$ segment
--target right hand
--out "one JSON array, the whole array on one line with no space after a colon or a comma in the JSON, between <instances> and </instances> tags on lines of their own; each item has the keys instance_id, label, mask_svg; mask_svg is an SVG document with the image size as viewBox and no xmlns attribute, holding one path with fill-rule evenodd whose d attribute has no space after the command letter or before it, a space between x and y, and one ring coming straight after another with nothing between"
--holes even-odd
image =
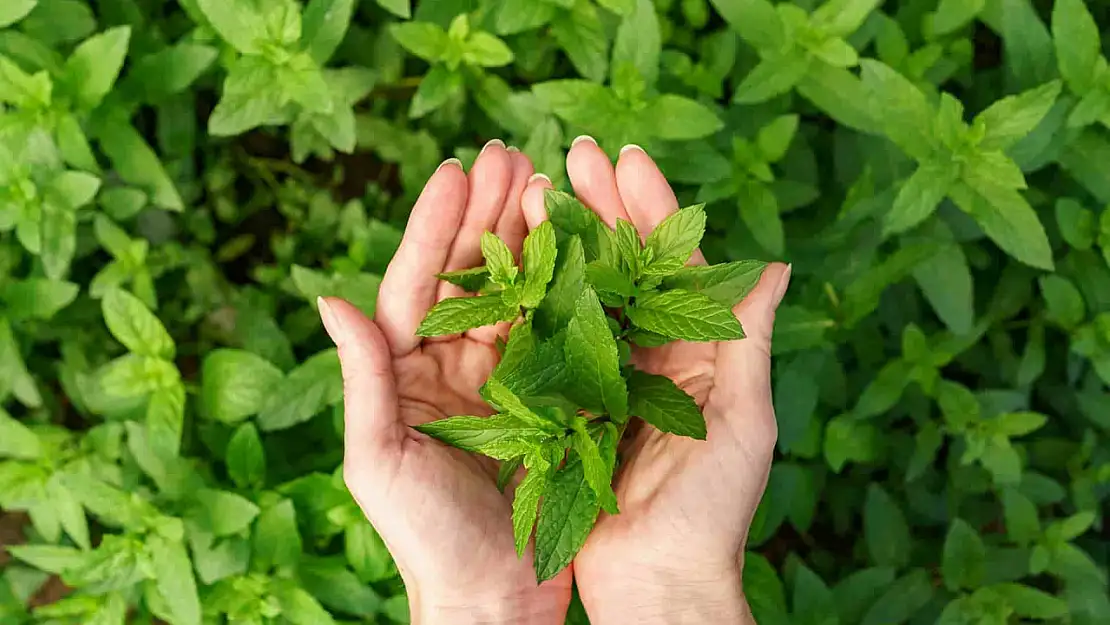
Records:
<instances>
[{"instance_id":1,"label":"right hand","mask_svg":"<svg viewBox=\"0 0 1110 625\"><path fill-rule=\"evenodd\" d=\"M789 267L777 262L766 267L758 286L735 310L748 338L720 343L673 343L659 348L634 350L633 364L641 370L668 377L696 399L706 418L709 437L703 441L662 433L646 424L622 443L620 470L614 484L620 509L618 516L603 513L573 565L582 601L593 624L672 622L753 623L741 590L742 561L747 534L767 481L777 434L770 384L770 344L775 312L789 282ZM575 194L612 228L618 218L632 222L644 237L679 206L676 197L652 159L636 146L623 150L615 170L607 156L590 140L580 140L571 148L566 165ZM535 180L527 188L522 202L528 226L534 228L547 218L542 197L547 181ZM691 262L705 264L698 251Z\"/></svg>"}]
</instances>

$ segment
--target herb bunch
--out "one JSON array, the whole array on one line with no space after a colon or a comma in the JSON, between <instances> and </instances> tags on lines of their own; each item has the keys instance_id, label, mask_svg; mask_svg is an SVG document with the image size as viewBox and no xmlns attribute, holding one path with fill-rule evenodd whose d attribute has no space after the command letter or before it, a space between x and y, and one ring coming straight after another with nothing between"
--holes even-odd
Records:
<instances>
[{"instance_id":1,"label":"herb bunch","mask_svg":"<svg viewBox=\"0 0 1110 625\"><path fill-rule=\"evenodd\" d=\"M503 358L479 392L496 412L490 417L460 415L418 426L417 430L451 446L502 461L497 486L503 490L523 466L526 474L516 487L512 517L517 552L522 555L535 528L535 569L538 582L551 579L566 567L582 547L600 512L620 513L612 482L618 463L618 445L634 415L663 432L705 440L706 422L695 400L667 377L638 370L632 360L632 347L658 347L677 340L706 342L743 339L745 331L731 309L754 287L767 263L743 261L710 266L687 265L705 233L706 217L703 204L681 209L666 219L644 240L631 223L619 219L612 230L571 195L548 189L544 200L550 219L530 233L523 246L521 271L507 245L489 231L482 236L483 266L440 274L439 278L477 295L445 299L430 310L417 332L426 337L460 333L473 328L505 322L513 323L507 340L499 346Z\"/></svg>"}]
</instances>

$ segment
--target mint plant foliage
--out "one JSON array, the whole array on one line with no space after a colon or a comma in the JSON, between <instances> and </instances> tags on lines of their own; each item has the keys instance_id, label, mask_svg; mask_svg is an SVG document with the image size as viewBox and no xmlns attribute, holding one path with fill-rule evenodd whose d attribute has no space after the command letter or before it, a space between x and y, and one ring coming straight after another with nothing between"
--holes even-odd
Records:
<instances>
[{"instance_id":1,"label":"mint plant foliage","mask_svg":"<svg viewBox=\"0 0 1110 625\"><path fill-rule=\"evenodd\" d=\"M517 552L523 553L535 528L535 569L538 581L549 580L569 565L586 540L600 511L620 514L612 483L619 466L617 447L631 419L639 418L663 432L705 440L706 422L695 400L668 378L638 370L629 360L633 348L656 347L675 341L724 341L744 339L743 329L731 308L753 289L766 262L742 261L710 266L688 265L705 232L706 217L703 204L682 208L665 219L644 239L628 221L619 220L613 230L570 194L547 189L544 202L550 218L526 236L519 266L506 245L490 232L482 235L483 266L440 275L441 279L469 290L473 295L444 299L429 311L417 332L422 336L449 335L500 322L511 323L508 338L499 345L503 358L479 392L495 413L488 417L461 414L414 428L448 445L502 461L501 487L520 466L526 471L515 492L512 517Z\"/></svg>"}]
</instances>

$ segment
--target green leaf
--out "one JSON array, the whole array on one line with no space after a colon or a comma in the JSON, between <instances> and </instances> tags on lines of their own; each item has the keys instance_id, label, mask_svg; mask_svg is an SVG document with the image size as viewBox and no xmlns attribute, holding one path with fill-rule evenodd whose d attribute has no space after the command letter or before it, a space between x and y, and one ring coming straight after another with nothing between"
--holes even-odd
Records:
<instances>
[{"instance_id":1,"label":"green leaf","mask_svg":"<svg viewBox=\"0 0 1110 625\"><path fill-rule=\"evenodd\" d=\"M492 232L486 231L481 238L481 250L492 280L503 286L508 286L514 282L519 270L511 252L506 244Z\"/></svg>"},{"instance_id":2,"label":"green leaf","mask_svg":"<svg viewBox=\"0 0 1110 625\"><path fill-rule=\"evenodd\" d=\"M258 4L247 0L193 0L197 7L223 40L243 54L258 54L262 52L262 46L268 39L266 18Z\"/></svg>"},{"instance_id":3,"label":"green leaf","mask_svg":"<svg viewBox=\"0 0 1110 625\"><path fill-rule=\"evenodd\" d=\"M536 312L536 325L548 335L553 335L559 330L567 326L574 315L578 301L586 287L586 266L584 249L581 237L573 235L562 245L557 257L563 260L558 263L548 292Z\"/></svg>"},{"instance_id":4,"label":"green leaf","mask_svg":"<svg viewBox=\"0 0 1110 625\"><path fill-rule=\"evenodd\" d=\"M22 280L12 280L0 286L0 298L6 305L5 315L14 320L29 319L48 320L75 300L80 290L79 285L70 282L50 280L39 278L29 278Z\"/></svg>"},{"instance_id":5,"label":"green leaf","mask_svg":"<svg viewBox=\"0 0 1110 625\"><path fill-rule=\"evenodd\" d=\"M949 590L956 591L962 588L975 589L982 585L985 573L986 549L978 533L966 522L961 519L954 519L944 543L941 568L945 583Z\"/></svg>"},{"instance_id":6,"label":"green leaf","mask_svg":"<svg viewBox=\"0 0 1110 625\"><path fill-rule=\"evenodd\" d=\"M917 226L930 217L956 181L959 174L959 169L954 162L943 160L927 160L922 162L914 173L903 184L890 211L883 216L883 235L900 234Z\"/></svg>"},{"instance_id":7,"label":"green leaf","mask_svg":"<svg viewBox=\"0 0 1110 625\"><path fill-rule=\"evenodd\" d=\"M932 31L938 36L947 35L965 26L977 17L986 4L986 0L941 0L935 12L932 16Z\"/></svg>"},{"instance_id":8,"label":"green leaf","mask_svg":"<svg viewBox=\"0 0 1110 625\"><path fill-rule=\"evenodd\" d=\"M616 496L611 485L614 467L608 463L603 458L597 443L587 430L585 419L578 417L573 420L572 424L574 431L571 442L574 450L578 455L582 462L585 479L596 495L602 509L611 514L619 514Z\"/></svg>"},{"instance_id":9,"label":"green leaf","mask_svg":"<svg viewBox=\"0 0 1110 625\"><path fill-rule=\"evenodd\" d=\"M888 567L872 567L854 572L841 580L833 589L836 607L842 623L859 623L867 609L873 605L884 590L891 586L895 578L895 571Z\"/></svg>"},{"instance_id":10,"label":"green leaf","mask_svg":"<svg viewBox=\"0 0 1110 625\"><path fill-rule=\"evenodd\" d=\"M344 538L344 543L347 560L363 582L367 583L387 580L397 574L396 567L390 554L383 541L368 521L354 523L346 528Z\"/></svg>"},{"instance_id":11,"label":"green leaf","mask_svg":"<svg viewBox=\"0 0 1110 625\"><path fill-rule=\"evenodd\" d=\"M981 126L985 132L979 144L980 150L1004 150L1031 133L1049 111L1059 95L1062 86L1058 79L1019 94L1002 98L978 115L974 120L975 126Z\"/></svg>"},{"instance_id":12,"label":"green leaf","mask_svg":"<svg viewBox=\"0 0 1110 625\"><path fill-rule=\"evenodd\" d=\"M529 0L505 0L495 12L495 31L501 35L511 35L534 29L549 23L557 15L555 5L547 2L533 2Z\"/></svg>"},{"instance_id":13,"label":"green leaf","mask_svg":"<svg viewBox=\"0 0 1110 625\"><path fill-rule=\"evenodd\" d=\"M42 451L39 438L35 433L20 422L12 417L0 407L0 457L32 460L39 457Z\"/></svg>"},{"instance_id":14,"label":"green leaf","mask_svg":"<svg viewBox=\"0 0 1110 625\"><path fill-rule=\"evenodd\" d=\"M554 274L558 250L554 228L549 221L545 221L526 237L523 245L522 262L525 273L525 282L522 296L521 305L526 308L535 308L540 304L547 292L547 286L551 281Z\"/></svg>"},{"instance_id":15,"label":"green leaf","mask_svg":"<svg viewBox=\"0 0 1110 625\"><path fill-rule=\"evenodd\" d=\"M311 558L305 557L297 568L297 573L300 585L326 608L343 613L366 617L372 616L381 610L381 599L372 587L365 584L338 558Z\"/></svg>"},{"instance_id":16,"label":"green leaf","mask_svg":"<svg viewBox=\"0 0 1110 625\"><path fill-rule=\"evenodd\" d=\"M1003 506L1005 526L1008 535L1015 542L1022 545L1027 545L1037 540L1041 534L1041 528L1036 505L1018 490L1013 488L1007 488L1002 491L1001 499Z\"/></svg>"},{"instance_id":17,"label":"green leaf","mask_svg":"<svg viewBox=\"0 0 1110 625\"><path fill-rule=\"evenodd\" d=\"M208 122L208 132L214 136L233 136L262 125L275 125L286 121L284 93L275 86L289 84L288 77L280 74L278 68L261 57L245 56L232 63L223 85L223 93Z\"/></svg>"},{"instance_id":18,"label":"green leaf","mask_svg":"<svg viewBox=\"0 0 1110 625\"><path fill-rule=\"evenodd\" d=\"M631 321L639 328L671 338L689 341L714 341L743 339L744 333L739 321L730 309L714 301L704 294L677 289L663 292L648 293L636 299L636 303L625 311Z\"/></svg>"},{"instance_id":19,"label":"green leaf","mask_svg":"<svg viewBox=\"0 0 1110 625\"><path fill-rule=\"evenodd\" d=\"M739 182L737 192L740 217L758 244L775 256L780 256L784 253L785 243L784 228L776 197L768 185L754 179L746 179Z\"/></svg>"},{"instance_id":20,"label":"green leaf","mask_svg":"<svg viewBox=\"0 0 1110 625\"><path fill-rule=\"evenodd\" d=\"M757 136L757 144L767 163L775 163L782 159L790 145L796 133L799 123L799 116L795 114L779 116L760 129Z\"/></svg>"},{"instance_id":21,"label":"green leaf","mask_svg":"<svg viewBox=\"0 0 1110 625\"><path fill-rule=\"evenodd\" d=\"M908 565L912 543L910 531L902 511L896 501L879 485L873 484L868 487L863 513L864 534L870 559L876 565L893 567L899 569Z\"/></svg>"},{"instance_id":22,"label":"green leaf","mask_svg":"<svg viewBox=\"0 0 1110 625\"><path fill-rule=\"evenodd\" d=\"M229 476L235 484L241 488L256 488L264 485L266 474L266 462L264 449L256 427L251 423L244 423L238 427L228 443L225 455L225 462Z\"/></svg>"},{"instance_id":23,"label":"green leaf","mask_svg":"<svg viewBox=\"0 0 1110 625\"><path fill-rule=\"evenodd\" d=\"M164 100L170 96L186 90L199 77L209 69L218 56L218 50L213 47L188 43L179 43L143 57L128 73L127 79L120 89L130 94L137 100L149 103L157 103Z\"/></svg>"},{"instance_id":24,"label":"green leaf","mask_svg":"<svg viewBox=\"0 0 1110 625\"><path fill-rule=\"evenodd\" d=\"M604 409L617 422L623 422L628 413L628 395L625 382L621 375L618 351L605 313L596 294L592 289L586 288L578 299L573 317L569 320L564 350L569 374L573 382L568 391L586 407L596 410Z\"/></svg>"},{"instance_id":25,"label":"green leaf","mask_svg":"<svg viewBox=\"0 0 1110 625\"><path fill-rule=\"evenodd\" d=\"M71 211L84 206L92 200L100 187L100 179L96 176L84 172L69 171L60 173L51 180L46 190L48 203L59 209Z\"/></svg>"},{"instance_id":26,"label":"green leaf","mask_svg":"<svg viewBox=\"0 0 1110 625\"><path fill-rule=\"evenodd\" d=\"M863 83L874 100L872 105L883 131L892 141L913 158L923 161L932 154L935 144L931 132L934 113L923 93L911 82L896 71L881 62L865 58L861 62Z\"/></svg>"},{"instance_id":27,"label":"green leaf","mask_svg":"<svg viewBox=\"0 0 1110 625\"><path fill-rule=\"evenodd\" d=\"M125 291L114 289L106 294L101 302L102 314L105 322L113 336L129 350L135 354L171 360L175 354L174 342L158 318L136 297Z\"/></svg>"},{"instance_id":28,"label":"green leaf","mask_svg":"<svg viewBox=\"0 0 1110 625\"><path fill-rule=\"evenodd\" d=\"M582 462L576 457L570 459L555 475L544 494L536 529L535 550L535 569L538 582L542 582L553 578L569 564L584 544L598 516L600 509L596 496L585 480Z\"/></svg>"},{"instance_id":29,"label":"green leaf","mask_svg":"<svg viewBox=\"0 0 1110 625\"><path fill-rule=\"evenodd\" d=\"M334 621L329 613L313 596L303 589L289 584L284 584L274 594L280 606L282 617L293 625L333 625Z\"/></svg>"},{"instance_id":30,"label":"green leaf","mask_svg":"<svg viewBox=\"0 0 1110 625\"><path fill-rule=\"evenodd\" d=\"M323 65L329 60L344 38L351 20L356 4L355 0L310 0L304 10L301 40L309 54L316 63Z\"/></svg>"},{"instance_id":31,"label":"green leaf","mask_svg":"<svg viewBox=\"0 0 1110 625\"><path fill-rule=\"evenodd\" d=\"M854 33L883 0L831 0L826 2L813 12L811 20L814 26L825 33L839 37L843 37Z\"/></svg>"},{"instance_id":32,"label":"green leaf","mask_svg":"<svg viewBox=\"0 0 1110 625\"><path fill-rule=\"evenodd\" d=\"M448 298L432 307L417 330L417 336L438 336L456 334L475 328L514 320L519 314L519 308L515 306L507 306L503 301L500 293L470 297Z\"/></svg>"},{"instance_id":33,"label":"green leaf","mask_svg":"<svg viewBox=\"0 0 1110 625\"><path fill-rule=\"evenodd\" d=\"M111 120L98 127L95 133L100 149L107 154L120 177L126 182L145 191L150 195L151 201L156 206L170 210L179 211L183 210L184 204L173 182L159 158L139 133L127 121Z\"/></svg>"},{"instance_id":34,"label":"green leaf","mask_svg":"<svg viewBox=\"0 0 1110 625\"><path fill-rule=\"evenodd\" d=\"M886 625L894 623L904 623L917 614L933 598L934 590L928 574L924 569L913 569L890 585L865 614L860 625Z\"/></svg>"},{"instance_id":35,"label":"green leaf","mask_svg":"<svg viewBox=\"0 0 1110 625\"><path fill-rule=\"evenodd\" d=\"M784 23L775 9L775 5L770 0L710 0L710 2L727 23L746 41L760 51L776 51L781 49L787 41L787 35Z\"/></svg>"},{"instance_id":36,"label":"green leaf","mask_svg":"<svg viewBox=\"0 0 1110 625\"><path fill-rule=\"evenodd\" d=\"M527 546L536 522L540 501L549 485L554 469L547 461L533 463L528 469L525 476L515 490L513 496L512 517L514 533L515 545L518 556L522 556Z\"/></svg>"},{"instance_id":37,"label":"green leaf","mask_svg":"<svg viewBox=\"0 0 1110 625\"><path fill-rule=\"evenodd\" d=\"M425 75L412 101L409 116L414 119L419 118L441 107L453 98L463 93L463 80L461 74L450 70L445 66L437 64Z\"/></svg>"},{"instance_id":38,"label":"green leaf","mask_svg":"<svg viewBox=\"0 0 1110 625\"><path fill-rule=\"evenodd\" d=\"M667 140L692 140L711 136L723 128L724 124L712 110L699 102L684 97L671 94L664 94L652 101L643 113L645 127L650 128L654 135Z\"/></svg>"},{"instance_id":39,"label":"green leaf","mask_svg":"<svg viewBox=\"0 0 1110 625\"><path fill-rule=\"evenodd\" d=\"M990 587L993 591L1001 595L1017 615L1026 618L1045 620L1066 617L1069 613L1068 603L1062 599L1031 587L1012 583L1004 583Z\"/></svg>"},{"instance_id":40,"label":"green leaf","mask_svg":"<svg viewBox=\"0 0 1110 625\"><path fill-rule=\"evenodd\" d=\"M478 267L437 274L437 278L446 281L459 287L468 292L474 293L478 292L487 284L490 272L486 266Z\"/></svg>"},{"instance_id":41,"label":"green leaf","mask_svg":"<svg viewBox=\"0 0 1110 625\"><path fill-rule=\"evenodd\" d=\"M39 0L13 0L10 2L6 2L0 9L0 28L4 28L18 22L30 13L36 6Z\"/></svg>"},{"instance_id":42,"label":"green leaf","mask_svg":"<svg viewBox=\"0 0 1110 625\"><path fill-rule=\"evenodd\" d=\"M586 268L586 276L590 285L597 293L603 303L615 307L623 307L625 298L632 297L636 292L636 287L631 278L623 272L599 261L595 261L588 264Z\"/></svg>"},{"instance_id":43,"label":"green leaf","mask_svg":"<svg viewBox=\"0 0 1110 625\"><path fill-rule=\"evenodd\" d=\"M667 377L647 373L634 369L628 380L630 400L629 413L639 417L660 431L701 440L706 439L706 425L704 416L693 398Z\"/></svg>"},{"instance_id":44,"label":"green leaf","mask_svg":"<svg viewBox=\"0 0 1110 625\"><path fill-rule=\"evenodd\" d=\"M503 3L503 12L509 11L508 7L517 2L526 3L532 11L547 12L554 15L550 25L552 36L566 54L577 71L585 78L596 83L602 83L609 73L609 41L606 30L598 10L590 3L578 2L568 11L556 11L551 4L529 0L510 0ZM515 14L523 15L519 9Z\"/></svg>"},{"instance_id":45,"label":"green leaf","mask_svg":"<svg viewBox=\"0 0 1110 625\"><path fill-rule=\"evenodd\" d=\"M623 219L617 219L611 238L619 258L600 262L608 262L609 266L618 267L627 272L634 279L638 279L641 273L641 267L642 245L639 233L631 223Z\"/></svg>"},{"instance_id":46,"label":"green leaf","mask_svg":"<svg viewBox=\"0 0 1110 625\"><path fill-rule=\"evenodd\" d=\"M663 220L651 233L645 241L645 248L652 251L651 261L644 270L646 274L664 276L674 273L686 265L705 233L706 219L704 204L700 204L676 211Z\"/></svg>"},{"instance_id":47,"label":"green leaf","mask_svg":"<svg viewBox=\"0 0 1110 625\"><path fill-rule=\"evenodd\" d=\"M515 59L512 50L499 38L491 34L483 32L473 32L465 44L463 55L464 60L469 64L481 67L500 67L510 64Z\"/></svg>"},{"instance_id":48,"label":"green leaf","mask_svg":"<svg viewBox=\"0 0 1110 625\"><path fill-rule=\"evenodd\" d=\"M302 542L297 526L296 513L292 500L283 499L278 502L262 510L258 517L253 534L252 554L254 567L264 571L272 567L281 567L295 565L302 556Z\"/></svg>"},{"instance_id":49,"label":"green leaf","mask_svg":"<svg viewBox=\"0 0 1110 625\"><path fill-rule=\"evenodd\" d=\"M390 24L389 31L401 46L414 55L430 63L438 62L446 52L448 42L447 33L439 26L429 23L412 21Z\"/></svg>"},{"instance_id":50,"label":"green leaf","mask_svg":"<svg viewBox=\"0 0 1110 625\"><path fill-rule=\"evenodd\" d=\"M222 348L209 352L204 359L201 372L201 404L205 416L229 424L233 424L259 412L270 395L277 391L284 377L282 371L261 356L242 350Z\"/></svg>"},{"instance_id":51,"label":"green leaf","mask_svg":"<svg viewBox=\"0 0 1110 625\"><path fill-rule=\"evenodd\" d=\"M149 539L150 559L156 586L169 611L175 625L201 625L201 606L191 561L183 543L156 536Z\"/></svg>"},{"instance_id":52,"label":"green leaf","mask_svg":"<svg viewBox=\"0 0 1110 625\"><path fill-rule=\"evenodd\" d=\"M117 78L126 56L131 33L130 26L121 26L110 29L91 37L78 46L67 61L60 82L75 100L78 105L87 109L95 108L111 90Z\"/></svg>"},{"instance_id":53,"label":"green leaf","mask_svg":"<svg viewBox=\"0 0 1110 625\"><path fill-rule=\"evenodd\" d=\"M395 15L404 19L408 19L412 17L411 4L411 0L376 0L377 4Z\"/></svg>"},{"instance_id":54,"label":"green leaf","mask_svg":"<svg viewBox=\"0 0 1110 625\"><path fill-rule=\"evenodd\" d=\"M731 309L740 302L754 289L767 265L765 261L747 260L708 266L685 266L663 279L662 286L667 289L678 289L702 293L711 299Z\"/></svg>"},{"instance_id":55,"label":"green leaf","mask_svg":"<svg viewBox=\"0 0 1110 625\"><path fill-rule=\"evenodd\" d=\"M936 254L916 266L913 271L913 276L926 299L937 315L952 332L958 335L964 335L971 331L975 319L974 300L974 284L967 258L960 245L953 243L939 248Z\"/></svg>"},{"instance_id":56,"label":"green leaf","mask_svg":"<svg viewBox=\"0 0 1110 625\"><path fill-rule=\"evenodd\" d=\"M501 414L489 417L455 416L412 427L418 431L449 445L474 453L479 453L499 460L509 460L524 454L537 451L542 444L552 437L550 429L540 429L536 425L511 414Z\"/></svg>"},{"instance_id":57,"label":"green leaf","mask_svg":"<svg viewBox=\"0 0 1110 625\"><path fill-rule=\"evenodd\" d=\"M55 130L59 153L66 162L75 168L95 173L99 172L100 168L84 130L75 116L71 114L59 114Z\"/></svg>"},{"instance_id":58,"label":"green leaf","mask_svg":"<svg viewBox=\"0 0 1110 625\"><path fill-rule=\"evenodd\" d=\"M1084 0L1058 0L1053 6L1051 26L1059 70L1061 75L1076 92L1084 94L1095 85L1101 53L1099 29Z\"/></svg>"},{"instance_id":59,"label":"green leaf","mask_svg":"<svg viewBox=\"0 0 1110 625\"><path fill-rule=\"evenodd\" d=\"M788 92L806 75L810 68L810 57L798 49L792 49L786 52L764 57L760 62L744 79L737 88L733 96L733 102L741 104L758 104Z\"/></svg>"},{"instance_id":60,"label":"green leaf","mask_svg":"<svg viewBox=\"0 0 1110 625\"><path fill-rule=\"evenodd\" d=\"M645 84L649 89L657 81L659 69L659 60L662 45L661 40L660 27L654 4L651 0L635 0L634 9L625 15L617 30L613 46L611 67L616 68L625 63L630 64L643 79Z\"/></svg>"},{"instance_id":61,"label":"green leaf","mask_svg":"<svg viewBox=\"0 0 1110 625\"><path fill-rule=\"evenodd\" d=\"M336 350L328 349L313 355L289 373L278 387L271 392L258 417L259 428L264 432L288 428L310 419L326 407L342 401L343 391L342 375Z\"/></svg>"},{"instance_id":62,"label":"green leaf","mask_svg":"<svg viewBox=\"0 0 1110 625\"><path fill-rule=\"evenodd\" d=\"M1056 221L1062 237L1070 246L1080 250L1090 249L1094 243L1097 229L1094 214L1077 201L1071 198L1061 198L1056 201L1055 208Z\"/></svg>"},{"instance_id":63,"label":"green leaf","mask_svg":"<svg viewBox=\"0 0 1110 625\"><path fill-rule=\"evenodd\" d=\"M87 555L81 551L72 547L49 545L10 545L5 548L14 558L44 572L56 574L62 574L69 569L79 566L85 559Z\"/></svg>"},{"instance_id":64,"label":"green leaf","mask_svg":"<svg viewBox=\"0 0 1110 625\"><path fill-rule=\"evenodd\" d=\"M196 502L192 512L193 517L204 530L217 537L227 536L240 533L248 528L260 512L259 508L249 500L231 492L211 489L205 489L196 494Z\"/></svg>"},{"instance_id":65,"label":"green leaf","mask_svg":"<svg viewBox=\"0 0 1110 625\"><path fill-rule=\"evenodd\" d=\"M1016 190L984 185L974 189L963 182L958 182L950 189L950 196L961 209L973 217L987 235L1005 252L1020 261L1033 267L1051 271L1054 266L1051 248L1047 235L1034 210Z\"/></svg>"}]
</instances>

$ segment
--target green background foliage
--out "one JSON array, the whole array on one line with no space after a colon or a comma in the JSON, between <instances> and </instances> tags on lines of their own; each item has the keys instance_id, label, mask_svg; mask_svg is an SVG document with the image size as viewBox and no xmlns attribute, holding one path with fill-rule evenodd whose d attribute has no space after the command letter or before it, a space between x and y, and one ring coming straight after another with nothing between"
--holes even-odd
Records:
<instances>
[{"instance_id":1,"label":"green background foliage","mask_svg":"<svg viewBox=\"0 0 1110 625\"><path fill-rule=\"evenodd\" d=\"M344 296L368 313L414 197L440 160L454 155L469 164L487 138L503 137L564 186L563 159L572 136L592 133L610 155L634 141L655 156L685 205L705 201L709 226L703 248L711 263L756 258L794 262L794 282L776 322L774 380L780 451L748 544L744 589L761 624L1110 623L1103 502L1110 477L1110 134L1110 75L1101 42L1110 7L1100 0L549 0L259 0L6 0L0 6L0 503L4 512L0 623L172 623L405 623L405 593L386 549L341 484L341 375L313 306L317 294Z\"/></svg>"}]
</instances>

